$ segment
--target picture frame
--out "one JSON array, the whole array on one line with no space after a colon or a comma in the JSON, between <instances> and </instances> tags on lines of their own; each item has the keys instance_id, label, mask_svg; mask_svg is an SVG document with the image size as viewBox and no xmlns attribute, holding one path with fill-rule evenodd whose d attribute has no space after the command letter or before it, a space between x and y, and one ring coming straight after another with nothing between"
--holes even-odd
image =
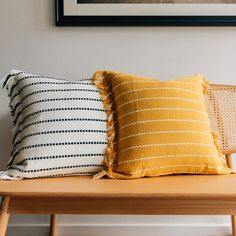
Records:
<instances>
[{"instance_id":1,"label":"picture frame","mask_svg":"<svg viewBox=\"0 0 236 236\"><path fill-rule=\"evenodd\" d=\"M55 0L56 8L56 26L236 26L236 1L232 0L232 3L196 3L152 3L145 3L151 0L141 0L144 2L138 4L132 3L125 3L133 0L118 0L123 3L114 3L115 0L96 0L100 2L98 3L94 0L83 0L83 4L78 0ZM192 0L192 2L197 2L200 0ZM163 0L158 2L164 2ZM222 0L223 2L227 0Z\"/></svg>"}]
</instances>

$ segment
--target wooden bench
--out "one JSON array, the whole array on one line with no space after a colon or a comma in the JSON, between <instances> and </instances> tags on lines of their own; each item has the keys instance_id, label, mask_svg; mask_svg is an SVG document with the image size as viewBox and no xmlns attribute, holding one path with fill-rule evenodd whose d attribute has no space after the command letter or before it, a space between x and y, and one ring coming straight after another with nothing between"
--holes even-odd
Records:
<instances>
[{"instance_id":1,"label":"wooden bench","mask_svg":"<svg viewBox=\"0 0 236 236\"><path fill-rule=\"evenodd\" d=\"M152 178L146 178L130 180L118 180L108 179L92 180L92 176L86 176L44 179L22 180L9 181L3 180L0 181L0 195L3 196L0 211L0 236L5 235L10 214L51 214L51 235L56 235L56 214L125 214L166 215L231 215L232 223L232 235L236 236L236 194L236 174L230 175L183 175ZM236 86L211 85L211 88L206 99L209 115L213 125L220 134L222 149L226 154L228 165L232 166L231 154L236 152L236 135L233 135L236 128Z\"/></svg>"}]
</instances>

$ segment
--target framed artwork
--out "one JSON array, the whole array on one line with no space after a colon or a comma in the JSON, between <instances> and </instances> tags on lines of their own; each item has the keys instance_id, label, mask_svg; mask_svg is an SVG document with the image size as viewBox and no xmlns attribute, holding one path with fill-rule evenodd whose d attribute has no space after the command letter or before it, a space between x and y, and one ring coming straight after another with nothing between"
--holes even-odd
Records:
<instances>
[{"instance_id":1,"label":"framed artwork","mask_svg":"<svg viewBox=\"0 0 236 236\"><path fill-rule=\"evenodd\" d=\"M236 26L236 0L56 0L56 25L59 26Z\"/></svg>"}]
</instances>

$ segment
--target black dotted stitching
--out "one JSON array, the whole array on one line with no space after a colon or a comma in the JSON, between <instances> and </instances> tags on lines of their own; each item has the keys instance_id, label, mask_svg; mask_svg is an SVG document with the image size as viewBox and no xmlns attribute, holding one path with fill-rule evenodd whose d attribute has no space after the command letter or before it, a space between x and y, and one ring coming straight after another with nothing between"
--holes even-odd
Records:
<instances>
[{"instance_id":1,"label":"black dotted stitching","mask_svg":"<svg viewBox=\"0 0 236 236\"><path fill-rule=\"evenodd\" d=\"M65 79L52 77L50 77L37 74L35 74L24 72L18 72L20 73L12 74L11 73L10 77L19 75L20 74L27 74L27 75L27 76L21 78L22 79L19 79L17 83L12 86L10 93L12 93L14 88L22 81L28 79L33 79L37 78L48 79L61 81L65 81L65 82L69 83L71 82ZM78 80L78 82L85 81L91 81L91 78L88 78L84 79ZM73 82L77 82L75 81L70 81ZM28 76L29 75L30 75L32 76ZM6 82L7 84L7 81Z\"/></svg>"},{"instance_id":2,"label":"black dotted stitching","mask_svg":"<svg viewBox=\"0 0 236 236\"><path fill-rule=\"evenodd\" d=\"M49 143L41 144L37 144L26 146L20 149L19 148L19 152L23 150L25 150L33 148L43 147L54 146L69 145L83 145L94 144L92 145L97 144L107 144L107 142L60 142L56 143Z\"/></svg>"},{"instance_id":3,"label":"black dotted stitching","mask_svg":"<svg viewBox=\"0 0 236 236\"><path fill-rule=\"evenodd\" d=\"M94 145L107 144L107 142L60 142L56 143L52 143L38 144L26 146L21 148L14 154L12 159L10 163L9 162L8 166L11 165L17 155L19 155L20 152L24 150L36 148L43 147L61 146L68 145Z\"/></svg>"},{"instance_id":4,"label":"black dotted stitching","mask_svg":"<svg viewBox=\"0 0 236 236\"><path fill-rule=\"evenodd\" d=\"M64 82L37 82L28 84L24 86L18 91L17 95L21 95L20 94L25 88L36 85L48 84L52 84L69 85L77 84L86 85L92 85L92 81L91 83L83 83L75 81L70 82L66 81ZM12 96L12 94L16 86L14 87L13 88L9 94L9 96Z\"/></svg>"},{"instance_id":5,"label":"black dotted stitching","mask_svg":"<svg viewBox=\"0 0 236 236\"><path fill-rule=\"evenodd\" d=\"M100 156L104 156L104 154L102 153L94 153L92 154L74 154L60 155L48 156L44 156L34 157L26 158L22 161L19 163L17 163L17 165L23 163L24 161L31 160L38 160L53 159L71 158L72 157L91 157Z\"/></svg>"},{"instance_id":6,"label":"black dotted stitching","mask_svg":"<svg viewBox=\"0 0 236 236\"><path fill-rule=\"evenodd\" d=\"M54 170L69 169L75 168L94 167L102 167L100 168L104 167L104 165L98 164L85 164L83 165L78 165L64 166L58 167L44 168L32 170L23 170L17 167L13 167L13 166L8 167L8 169L14 169L24 173L30 173L46 171Z\"/></svg>"},{"instance_id":7,"label":"black dotted stitching","mask_svg":"<svg viewBox=\"0 0 236 236\"><path fill-rule=\"evenodd\" d=\"M53 99L45 99L36 101L28 104L24 107L23 107L21 111L23 112L25 109L32 105L45 102L62 101L70 101L79 100L94 101L99 102L103 101L101 99L89 98L55 98ZM15 112L18 106L22 104L22 102L16 104L14 109L12 110L12 114L14 117L15 113Z\"/></svg>"},{"instance_id":8,"label":"black dotted stitching","mask_svg":"<svg viewBox=\"0 0 236 236\"><path fill-rule=\"evenodd\" d=\"M98 173L98 171L96 172L73 172L66 174L57 174L47 175L43 175L36 177L31 177L32 179L47 178L54 178L58 177L71 176L86 175L94 175Z\"/></svg>"},{"instance_id":9,"label":"black dotted stitching","mask_svg":"<svg viewBox=\"0 0 236 236\"><path fill-rule=\"evenodd\" d=\"M67 92L72 91L70 92L77 91L83 91L92 92L99 93L99 91L94 89L50 89L46 90L41 90L33 92L25 96L21 99L21 103L22 102L27 98L33 95L41 93L54 92ZM12 103L14 99L14 98L18 96L18 94L16 94L11 98L10 103L11 106L12 104ZM14 110L15 108L16 107L12 108Z\"/></svg>"},{"instance_id":10,"label":"black dotted stitching","mask_svg":"<svg viewBox=\"0 0 236 236\"><path fill-rule=\"evenodd\" d=\"M107 131L105 130L57 130L55 131L49 131L39 132L31 134L24 136L21 140L14 144L14 146L18 145L24 140L30 137L42 135L53 134L71 133L107 133Z\"/></svg>"},{"instance_id":11,"label":"black dotted stitching","mask_svg":"<svg viewBox=\"0 0 236 236\"><path fill-rule=\"evenodd\" d=\"M9 96L11 96L11 93L12 95L14 89L17 87L20 82L26 79L32 79L43 78L43 77L38 75L35 75L31 76L27 76L20 79L12 86L10 92L9 91ZM68 81L64 80L62 80L66 82L65 83ZM47 78L50 79L52 78ZM60 80L62 79L57 79Z\"/></svg>"},{"instance_id":12,"label":"black dotted stitching","mask_svg":"<svg viewBox=\"0 0 236 236\"><path fill-rule=\"evenodd\" d=\"M92 108L80 108L76 107L74 108L57 108L45 109L34 112L29 114L30 115L25 116L23 120L19 123L19 127L20 126L30 117L41 113L51 112L60 111L67 111L78 110L76 111L81 110L92 111L105 112L105 110L104 109ZM16 118L13 122L15 126L17 122L17 119ZM21 114L21 112L18 113Z\"/></svg>"},{"instance_id":13,"label":"black dotted stitching","mask_svg":"<svg viewBox=\"0 0 236 236\"><path fill-rule=\"evenodd\" d=\"M55 122L70 122L83 121L94 122L92 121L97 122L105 122L106 124L107 120L101 119L82 118L62 118L58 119L55 119L43 120L35 122L25 125L22 129L17 131L14 136L13 143L14 141L18 135L20 133L26 129L32 126L40 124Z\"/></svg>"}]
</instances>

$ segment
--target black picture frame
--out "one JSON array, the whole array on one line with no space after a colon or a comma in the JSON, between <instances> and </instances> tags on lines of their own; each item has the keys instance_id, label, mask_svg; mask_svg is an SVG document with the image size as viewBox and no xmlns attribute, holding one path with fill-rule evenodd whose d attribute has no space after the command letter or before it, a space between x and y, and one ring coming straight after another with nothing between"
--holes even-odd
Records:
<instances>
[{"instance_id":1,"label":"black picture frame","mask_svg":"<svg viewBox=\"0 0 236 236\"><path fill-rule=\"evenodd\" d=\"M169 15L155 16L128 16L130 15L122 16L82 16L74 15L72 16L64 15L64 0L55 0L56 12L56 26L236 26L236 14L232 16L233 15L217 15L205 16L207 15L197 16L188 15L182 16Z\"/></svg>"}]
</instances>

